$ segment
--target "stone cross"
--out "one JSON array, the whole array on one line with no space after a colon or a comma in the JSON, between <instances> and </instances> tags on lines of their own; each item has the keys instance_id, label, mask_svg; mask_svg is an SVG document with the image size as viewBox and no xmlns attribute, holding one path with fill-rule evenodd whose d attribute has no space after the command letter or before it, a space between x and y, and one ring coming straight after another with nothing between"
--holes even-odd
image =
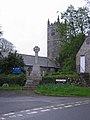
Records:
<instances>
[{"instance_id":1,"label":"stone cross","mask_svg":"<svg viewBox=\"0 0 90 120\"><path fill-rule=\"evenodd\" d=\"M37 46L36 45L33 49L35 52L35 64L38 64L38 53L40 50L41 49Z\"/></svg>"}]
</instances>

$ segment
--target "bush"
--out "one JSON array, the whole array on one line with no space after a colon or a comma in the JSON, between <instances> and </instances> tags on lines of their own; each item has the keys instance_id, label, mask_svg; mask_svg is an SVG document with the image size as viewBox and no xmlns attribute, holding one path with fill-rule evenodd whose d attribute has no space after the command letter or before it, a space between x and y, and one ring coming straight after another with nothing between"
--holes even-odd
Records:
<instances>
[{"instance_id":1,"label":"bush","mask_svg":"<svg viewBox=\"0 0 90 120\"><path fill-rule=\"evenodd\" d=\"M44 76L41 82L41 84L46 83L44 84L51 83L56 83L56 79L67 79L65 80L69 83L74 83L79 79L79 75L76 73L71 72L73 73L68 73L58 72L56 73L52 73L46 76Z\"/></svg>"},{"instance_id":2,"label":"bush","mask_svg":"<svg viewBox=\"0 0 90 120\"><path fill-rule=\"evenodd\" d=\"M11 74L6 75L4 74L0 74L0 86L1 86L5 83L9 84L10 85L17 85L24 86L24 85L26 81L26 75L25 74L21 74L17 75Z\"/></svg>"}]
</instances>

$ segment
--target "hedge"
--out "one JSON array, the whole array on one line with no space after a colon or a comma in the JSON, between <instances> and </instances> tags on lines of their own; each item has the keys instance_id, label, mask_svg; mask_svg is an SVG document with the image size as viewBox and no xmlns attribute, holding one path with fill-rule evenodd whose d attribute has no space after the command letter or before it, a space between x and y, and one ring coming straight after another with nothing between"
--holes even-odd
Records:
<instances>
[{"instance_id":1,"label":"hedge","mask_svg":"<svg viewBox=\"0 0 90 120\"><path fill-rule=\"evenodd\" d=\"M17 75L11 74L6 75L4 74L0 74L0 86L1 86L6 83L9 85L17 85L24 86L26 81L26 75L25 74L21 74Z\"/></svg>"},{"instance_id":2,"label":"hedge","mask_svg":"<svg viewBox=\"0 0 90 120\"><path fill-rule=\"evenodd\" d=\"M74 83L78 81L79 79L79 75L76 73L70 74L60 73L58 74L50 74L46 76L44 76L41 82L41 84L46 83L44 84L51 83L56 83L56 79L67 79L65 80L69 83L74 82Z\"/></svg>"}]
</instances>

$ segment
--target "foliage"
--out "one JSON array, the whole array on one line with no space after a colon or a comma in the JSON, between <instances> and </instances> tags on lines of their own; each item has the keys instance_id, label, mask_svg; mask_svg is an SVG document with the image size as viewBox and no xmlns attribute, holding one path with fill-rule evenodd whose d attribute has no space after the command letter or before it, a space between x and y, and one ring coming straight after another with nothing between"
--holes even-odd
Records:
<instances>
[{"instance_id":1,"label":"foliage","mask_svg":"<svg viewBox=\"0 0 90 120\"><path fill-rule=\"evenodd\" d=\"M79 75L77 73L71 72L72 73L68 72L64 73L66 72L59 72L57 73L52 73L46 76L44 76L41 82L41 84L42 84L46 83L44 84L51 83L56 83L56 79L66 79L68 83L69 82L71 82L69 81L74 82L77 80L75 79L79 79Z\"/></svg>"},{"instance_id":2,"label":"foliage","mask_svg":"<svg viewBox=\"0 0 90 120\"><path fill-rule=\"evenodd\" d=\"M17 67L22 67L20 68L24 69L24 63L22 58L23 57L19 55L15 52L16 53L12 53L10 52L8 56L9 57L1 58L0 59L1 63L0 61L0 68L2 73L9 74L11 73L12 68Z\"/></svg>"},{"instance_id":3,"label":"foliage","mask_svg":"<svg viewBox=\"0 0 90 120\"><path fill-rule=\"evenodd\" d=\"M84 7L83 8L81 7L77 9L79 10L75 10L74 6L70 5L67 9L66 12L62 13L61 14L61 19L63 20L62 25L64 23L66 30L65 28L67 38L70 38L71 36L75 36L81 33L84 34L86 33L86 31L89 27L89 23L90 17L89 16L89 12L88 8Z\"/></svg>"},{"instance_id":4,"label":"foliage","mask_svg":"<svg viewBox=\"0 0 90 120\"><path fill-rule=\"evenodd\" d=\"M61 17L62 21L59 25L58 23L58 32L60 33L61 47L62 45L61 49L62 48L60 52L60 58L61 70L64 71L75 71L75 67L76 55L82 44L85 39L85 34L90 25L90 21L89 12L88 8L81 8L81 7L76 10L74 8L71 4L66 11L67 12L61 13Z\"/></svg>"},{"instance_id":5,"label":"foliage","mask_svg":"<svg viewBox=\"0 0 90 120\"><path fill-rule=\"evenodd\" d=\"M65 96L75 96L86 97L90 97L90 88L83 87L74 85L64 84L60 85L62 84L42 84L44 85L39 85L37 89L36 90L37 93L46 95L50 95Z\"/></svg>"},{"instance_id":6,"label":"foliage","mask_svg":"<svg viewBox=\"0 0 90 120\"><path fill-rule=\"evenodd\" d=\"M26 75L24 74L17 75L11 74L6 75L4 74L0 74L0 86L1 86L6 83L10 85L8 86L13 85L17 85L24 86L26 79Z\"/></svg>"},{"instance_id":7,"label":"foliage","mask_svg":"<svg viewBox=\"0 0 90 120\"><path fill-rule=\"evenodd\" d=\"M0 38L3 34L3 33L1 29L1 25L0 27Z\"/></svg>"},{"instance_id":8,"label":"foliage","mask_svg":"<svg viewBox=\"0 0 90 120\"><path fill-rule=\"evenodd\" d=\"M8 90L11 91L9 90L13 91L12 90L16 91L24 89L23 88L23 86L15 85L11 85L9 86L0 86L0 90Z\"/></svg>"},{"instance_id":9,"label":"foliage","mask_svg":"<svg viewBox=\"0 0 90 120\"><path fill-rule=\"evenodd\" d=\"M61 70L65 72L65 71L69 72L67 71L75 71L76 65L76 55L82 44L85 38L85 36L81 34L76 37L73 37L71 42L67 44L65 44L62 48L60 52L60 56Z\"/></svg>"},{"instance_id":10,"label":"foliage","mask_svg":"<svg viewBox=\"0 0 90 120\"><path fill-rule=\"evenodd\" d=\"M15 51L15 46L9 41L2 37L3 35L3 31L1 29L1 25L0 28L0 55L2 51L3 52L8 52Z\"/></svg>"},{"instance_id":11,"label":"foliage","mask_svg":"<svg viewBox=\"0 0 90 120\"><path fill-rule=\"evenodd\" d=\"M90 0L85 0L86 2L86 7L87 5L90 10Z\"/></svg>"},{"instance_id":12,"label":"foliage","mask_svg":"<svg viewBox=\"0 0 90 120\"><path fill-rule=\"evenodd\" d=\"M14 45L9 41L4 38L0 38L0 45L1 51L6 52L16 51L13 49L15 49Z\"/></svg>"}]
</instances>

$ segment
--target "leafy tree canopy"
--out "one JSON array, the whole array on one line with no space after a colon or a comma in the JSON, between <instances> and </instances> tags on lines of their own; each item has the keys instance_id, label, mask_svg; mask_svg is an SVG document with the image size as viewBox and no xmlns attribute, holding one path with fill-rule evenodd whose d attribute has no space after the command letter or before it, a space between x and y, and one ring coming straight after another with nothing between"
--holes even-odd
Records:
<instances>
[{"instance_id":1,"label":"leafy tree canopy","mask_svg":"<svg viewBox=\"0 0 90 120\"><path fill-rule=\"evenodd\" d=\"M81 8L81 7L76 10L75 10L74 6L70 5L67 9L66 12L61 13L61 15L62 23L61 21L58 25L58 32L60 33L60 37L62 48L60 52L60 58L61 70L71 71L75 71L75 61L76 55L82 44L85 39L85 34L89 28L90 26L90 21L89 12L88 8L85 7Z\"/></svg>"},{"instance_id":2,"label":"leafy tree canopy","mask_svg":"<svg viewBox=\"0 0 90 120\"><path fill-rule=\"evenodd\" d=\"M16 53L12 53L10 52L8 56L9 57L1 58L0 59L0 66L1 72L7 74L11 73L12 68L19 67L21 67L23 70L24 66L24 63L22 58L23 57L19 55L15 52Z\"/></svg>"}]
</instances>

